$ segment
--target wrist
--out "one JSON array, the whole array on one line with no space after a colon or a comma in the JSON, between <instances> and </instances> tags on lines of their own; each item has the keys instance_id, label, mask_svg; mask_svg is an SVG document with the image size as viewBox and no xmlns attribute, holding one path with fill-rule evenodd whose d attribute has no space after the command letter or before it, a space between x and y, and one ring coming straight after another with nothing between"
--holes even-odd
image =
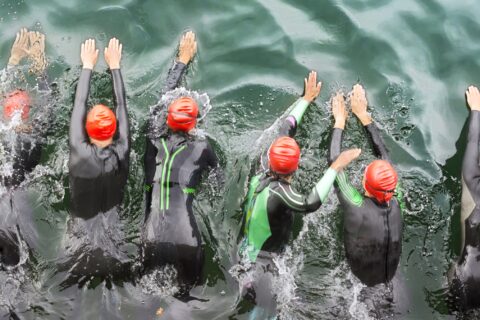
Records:
<instances>
[{"instance_id":1,"label":"wrist","mask_svg":"<svg viewBox=\"0 0 480 320\"><path fill-rule=\"evenodd\" d=\"M341 129L344 130L345 126L345 120L335 120L334 127L335 128Z\"/></svg>"},{"instance_id":2,"label":"wrist","mask_svg":"<svg viewBox=\"0 0 480 320\"><path fill-rule=\"evenodd\" d=\"M313 98L305 95L301 98L310 104L314 99L315 98Z\"/></svg>"},{"instance_id":3,"label":"wrist","mask_svg":"<svg viewBox=\"0 0 480 320\"><path fill-rule=\"evenodd\" d=\"M190 62L190 57L182 55L180 55L177 57L177 61L182 63L186 65Z\"/></svg>"},{"instance_id":4,"label":"wrist","mask_svg":"<svg viewBox=\"0 0 480 320\"><path fill-rule=\"evenodd\" d=\"M363 126L365 126L371 123L372 123L372 121L371 116L367 113L362 113L360 114L356 114L357 118L359 119Z\"/></svg>"},{"instance_id":5,"label":"wrist","mask_svg":"<svg viewBox=\"0 0 480 320\"><path fill-rule=\"evenodd\" d=\"M9 59L8 64L15 65L17 65L20 61L21 60L16 57L12 56Z\"/></svg>"},{"instance_id":6,"label":"wrist","mask_svg":"<svg viewBox=\"0 0 480 320\"><path fill-rule=\"evenodd\" d=\"M330 165L330 169L332 169L336 172L338 173L341 169L341 166L339 165L337 160L335 161Z\"/></svg>"},{"instance_id":7,"label":"wrist","mask_svg":"<svg viewBox=\"0 0 480 320\"><path fill-rule=\"evenodd\" d=\"M110 66L109 64L109 69L111 70L120 69L120 64L111 64Z\"/></svg>"},{"instance_id":8,"label":"wrist","mask_svg":"<svg viewBox=\"0 0 480 320\"><path fill-rule=\"evenodd\" d=\"M83 65L83 69L86 69L93 70L93 64L85 63Z\"/></svg>"}]
</instances>

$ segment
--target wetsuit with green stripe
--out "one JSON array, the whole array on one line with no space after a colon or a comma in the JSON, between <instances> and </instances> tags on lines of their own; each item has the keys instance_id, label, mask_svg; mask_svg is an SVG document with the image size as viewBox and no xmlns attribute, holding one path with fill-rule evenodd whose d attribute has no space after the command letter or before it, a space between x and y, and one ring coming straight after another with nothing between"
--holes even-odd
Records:
<instances>
[{"instance_id":1,"label":"wetsuit with green stripe","mask_svg":"<svg viewBox=\"0 0 480 320\"><path fill-rule=\"evenodd\" d=\"M142 231L143 253L143 259L144 265L147 270L166 264L173 264L177 269L179 280L183 285L190 286L198 281L202 270L204 259L201 237L192 208L195 193L203 175L208 169L217 166L217 157L208 140L181 132L174 132L167 130L165 121L159 125L164 127L157 129L158 121L150 124L146 144L146 149L144 161L145 172L146 208L145 223ZM168 74L165 92L175 89L178 85L187 66L179 62L175 62ZM153 113L166 110L167 106L159 105L152 110Z\"/></svg>"},{"instance_id":2,"label":"wetsuit with green stripe","mask_svg":"<svg viewBox=\"0 0 480 320\"><path fill-rule=\"evenodd\" d=\"M394 197L387 203L381 204L373 198L365 197L352 186L346 173L342 171L336 178L335 188L340 202L344 217L344 243L347 260L354 275L358 277L366 286L373 286L380 283L386 283L392 279L398 266L402 249L402 234L403 224L400 203L398 199ZM372 142L374 151L377 157L390 161L387 150L375 124L372 123L364 127ZM335 127L332 133L329 156L329 161L333 162L340 154L343 134L343 130Z\"/></svg>"},{"instance_id":3,"label":"wetsuit with green stripe","mask_svg":"<svg viewBox=\"0 0 480 320\"><path fill-rule=\"evenodd\" d=\"M263 154L261 162L263 172L257 175L250 181L244 224L244 232L245 236L241 248L242 253L246 253L251 261L255 261L260 251L277 253L282 252L290 237L293 220L293 213L298 212L312 212L318 209L327 196L336 176L336 170L328 169L323 177L307 196L301 195L292 188L290 183L279 177L268 172L268 161L267 156ZM279 136L288 136L293 137L307 107L309 103L302 98L296 101L291 108L288 116L283 122L280 129Z\"/></svg>"},{"instance_id":4,"label":"wetsuit with green stripe","mask_svg":"<svg viewBox=\"0 0 480 320\"><path fill-rule=\"evenodd\" d=\"M480 307L480 197L480 149L479 145L480 141L480 111L471 110L470 115L467 143L462 166L462 196L461 207L462 241L463 245L462 252L458 261L455 266L453 279L451 279L451 289L455 296L458 308L465 310Z\"/></svg>"}]
</instances>

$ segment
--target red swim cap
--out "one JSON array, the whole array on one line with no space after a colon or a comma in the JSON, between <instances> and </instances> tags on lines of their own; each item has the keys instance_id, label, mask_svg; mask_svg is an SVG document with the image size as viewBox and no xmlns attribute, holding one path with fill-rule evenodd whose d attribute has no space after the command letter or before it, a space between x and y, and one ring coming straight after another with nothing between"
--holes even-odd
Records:
<instances>
[{"instance_id":1,"label":"red swim cap","mask_svg":"<svg viewBox=\"0 0 480 320\"><path fill-rule=\"evenodd\" d=\"M196 124L197 120L198 112L198 106L196 102L192 98L188 97L181 97L173 102L168 108L167 125L171 130L176 131L188 132L194 128Z\"/></svg>"},{"instance_id":2,"label":"red swim cap","mask_svg":"<svg viewBox=\"0 0 480 320\"><path fill-rule=\"evenodd\" d=\"M23 120L27 119L29 115L30 107L30 99L26 91L20 90L15 90L8 95L5 99L4 102L3 115L5 119L10 120L13 116L16 111L21 111L21 116Z\"/></svg>"},{"instance_id":3,"label":"red swim cap","mask_svg":"<svg viewBox=\"0 0 480 320\"><path fill-rule=\"evenodd\" d=\"M273 142L269 150L269 164L272 171L276 173L285 175L297 171L300 157L300 149L298 145L294 139L290 137L280 137Z\"/></svg>"},{"instance_id":4,"label":"red swim cap","mask_svg":"<svg viewBox=\"0 0 480 320\"><path fill-rule=\"evenodd\" d=\"M378 202L383 203L390 201L390 200L394 194L398 179L398 176L395 170L389 162L384 160L375 160L366 167L365 172L365 188Z\"/></svg>"},{"instance_id":5,"label":"red swim cap","mask_svg":"<svg viewBox=\"0 0 480 320\"><path fill-rule=\"evenodd\" d=\"M103 105L96 105L88 112L86 122L86 130L89 137L100 141L107 140L112 137L115 133L117 124L115 115L111 109Z\"/></svg>"}]
</instances>

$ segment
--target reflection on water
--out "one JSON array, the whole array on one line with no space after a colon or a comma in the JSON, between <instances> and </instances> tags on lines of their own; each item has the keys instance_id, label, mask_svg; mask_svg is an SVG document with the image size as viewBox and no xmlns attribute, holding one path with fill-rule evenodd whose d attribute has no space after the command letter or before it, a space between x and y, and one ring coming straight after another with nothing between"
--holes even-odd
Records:
<instances>
[{"instance_id":1,"label":"reflection on water","mask_svg":"<svg viewBox=\"0 0 480 320\"><path fill-rule=\"evenodd\" d=\"M477 1L428 0L306 1L283 0L235 2L130 0L111 4L73 0L52 0L22 1L7 0L0 3L0 52L5 61L15 33L22 26L40 29L47 34L50 78L58 83L53 122L40 164L30 175L25 188L35 215L32 224L38 232L38 241L32 252L23 251L28 260L15 270L1 271L0 318L14 308L18 317L27 319L94 318L117 319L249 319L249 311L240 301L237 283L230 273L241 221L241 209L252 162L271 137L267 131L257 145L253 144L301 93L303 77L311 69L317 70L324 84L322 95L306 115L298 134L303 159L293 185L307 193L326 168L326 153L332 121L327 102L330 95L340 87L346 91L359 80L366 88L373 116L378 122L401 175L406 194L403 253L398 272L399 278L389 287L367 290L353 277L345 261L341 216L334 195L319 211L296 219L293 239L285 255L276 261L279 270L278 293L284 319L371 319L388 317L407 319L452 319L441 294L446 282L446 273L458 253L460 188L459 169L464 148L461 132L467 116L463 93L468 84L480 82L478 10L474 10ZM142 160L144 149L144 127L150 107L156 103L181 32L190 28L196 31L199 42L199 54L187 76L185 87L197 92L207 92L213 107L201 127L214 141L224 163L224 186L209 187L212 176L203 185L205 191L198 195L195 208L206 251L205 281L191 292L196 300L180 301L172 297L175 287L171 270L159 272L123 285L96 283L84 288L59 286L65 275L57 273L55 263L68 215L68 125L79 68L79 44L87 37L94 36L102 47L110 37L117 36L124 44L124 73L131 119L133 144L129 182L126 192L122 221L126 226L127 242L134 246L139 243L139 229L143 223ZM351 175L362 170L373 157L360 125L350 116L345 137L345 147L358 146L364 150L360 160L348 170ZM91 103L112 104L108 75L94 75ZM0 81L2 91L15 84ZM11 162L3 161L0 169L5 172ZM359 187L361 176L354 176L354 181Z\"/></svg>"}]
</instances>

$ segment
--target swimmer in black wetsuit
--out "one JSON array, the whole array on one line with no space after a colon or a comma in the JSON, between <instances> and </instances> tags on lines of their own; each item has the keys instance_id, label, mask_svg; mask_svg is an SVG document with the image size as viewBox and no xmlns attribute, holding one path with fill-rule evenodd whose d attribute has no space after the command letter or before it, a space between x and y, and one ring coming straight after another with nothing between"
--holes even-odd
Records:
<instances>
[{"instance_id":1,"label":"swimmer in black wetsuit","mask_svg":"<svg viewBox=\"0 0 480 320\"><path fill-rule=\"evenodd\" d=\"M337 175L335 186L344 216L344 242L347 260L354 275L368 286L389 282L395 274L400 258L402 246L402 214L399 200L394 196L398 178L396 172L390 163L390 159L386 148L378 130L367 111L367 100L363 86L355 85L351 94L351 101L352 111L360 120L373 144L374 154L382 159L373 161L366 169L363 184L365 191L364 196L352 186L345 171ZM339 93L332 99L332 106L335 123L332 134L330 148L329 161L333 162L340 153L347 112L343 95Z\"/></svg>"},{"instance_id":2,"label":"swimmer in black wetsuit","mask_svg":"<svg viewBox=\"0 0 480 320\"><path fill-rule=\"evenodd\" d=\"M39 163L46 134L50 124L51 116L51 107L48 100L51 92L47 81L45 51L45 35L37 32L21 29L12 47L11 54L7 67L4 73L8 82L13 84L17 66L25 57L30 59L30 70L36 74L39 96L36 96L35 116L30 115L31 97L25 90L17 89L5 95L2 112L3 116L2 123L5 128L0 134L0 205L1 219L0 226L0 265L12 266L18 264L20 259L20 251L19 246L21 239L25 240L30 248L34 247L37 233L33 225L33 212L29 205L27 194L18 187Z\"/></svg>"},{"instance_id":3,"label":"swimmer in black wetsuit","mask_svg":"<svg viewBox=\"0 0 480 320\"><path fill-rule=\"evenodd\" d=\"M466 310L480 307L480 205L480 167L479 163L480 121L480 92L476 87L470 86L466 92L467 101L471 110L470 114L467 144L463 160L462 173L462 190L461 213L462 239L462 252L457 263L454 267L454 273L450 280L450 288L457 301L457 307L462 310Z\"/></svg>"},{"instance_id":4,"label":"swimmer in black wetsuit","mask_svg":"<svg viewBox=\"0 0 480 320\"><path fill-rule=\"evenodd\" d=\"M272 260L277 255L283 252L290 238L293 220L293 216L295 212L309 213L317 210L326 198L338 173L361 153L359 149L354 149L343 152L330 166L320 181L315 185L307 196L300 195L292 189L291 182L294 174L298 167L300 155L300 149L293 138L305 112L308 106L320 93L321 84L316 82L316 72L312 71L305 81L305 94L290 107L288 115L282 122L277 139L271 145L267 153L261 157L261 167L258 174L250 181L244 216L244 237L240 247L240 255L254 264L254 279L241 284L243 293L250 300L263 309L264 314L258 317L273 316L276 311L275 293L273 292L272 283L276 268Z\"/></svg>"},{"instance_id":5,"label":"swimmer in black wetsuit","mask_svg":"<svg viewBox=\"0 0 480 320\"><path fill-rule=\"evenodd\" d=\"M71 215L66 236L67 265L72 275L89 275L108 276L125 270L129 261L123 247L124 239L119 218L119 207L122 202L124 190L127 180L129 165L130 139L129 126L124 87L120 66L122 46L117 39L112 38L105 50L105 59L112 75L115 107L114 111L103 105L96 105L87 112L87 99L89 95L90 79L98 57L98 50L93 39L86 40L81 47L81 56L83 67L78 84L71 119L69 138L70 149L69 172L72 202Z\"/></svg>"},{"instance_id":6,"label":"swimmer in black wetsuit","mask_svg":"<svg viewBox=\"0 0 480 320\"><path fill-rule=\"evenodd\" d=\"M145 172L146 204L145 220L142 232L142 258L145 271L167 264L174 265L177 271L182 293L186 293L190 287L199 281L204 261L204 253L201 241L201 237L192 208L195 193L202 175L209 169L217 166L217 158L213 149L207 139L195 136L195 128L199 111L196 101L190 97L180 97L169 105L158 105L152 109L148 129L144 162ZM197 52L194 32L187 32L180 41L178 57L169 71L164 92L175 89L179 84L188 64Z\"/></svg>"}]
</instances>

